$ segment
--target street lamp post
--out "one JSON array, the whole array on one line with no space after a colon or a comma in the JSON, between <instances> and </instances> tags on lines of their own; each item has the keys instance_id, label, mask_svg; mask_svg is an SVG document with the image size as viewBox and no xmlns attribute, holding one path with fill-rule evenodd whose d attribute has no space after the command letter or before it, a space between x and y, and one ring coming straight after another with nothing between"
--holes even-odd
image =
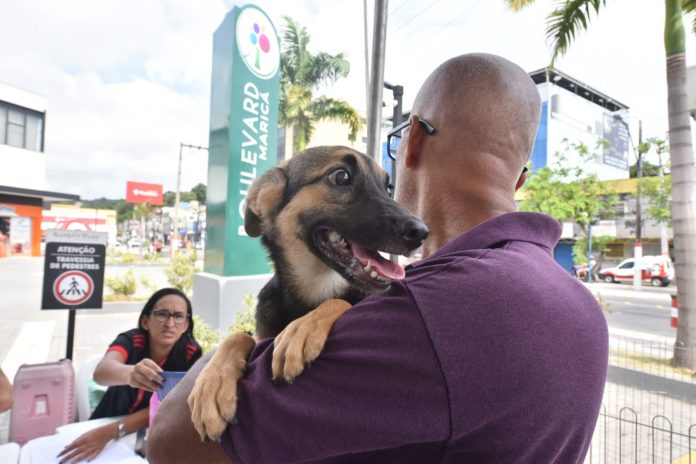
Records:
<instances>
[{"instance_id":1,"label":"street lamp post","mask_svg":"<svg viewBox=\"0 0 696 464\"><path fill-rule=\"evenodd\" d=\"M369 74L370 78L370 84L368 105L367 150L369 155L371 155L379 164L381 159L380 141L381 127L382 90L383 86L386 40L388 8L388 0L375 0L374 12L375 11L373 30L373 37L371 70Z\"/></svg>"},{"instance_id":2,"label":"street lamp post","mask_svg":"<svg viewBox=\"0 0 696 464\"><path fill-rule=\"evenodd\" d=\"M389 83L385 81L383 85L387 89L392 91L393 97L396 102L393 109L392 122L392 127L395 127L401 123L403 118L402 108L403 92L403 86ZM393 159L391 165L391 170L390 175L392 184L395 185L396 180L396 170L395 161ZM390 259L395 262L398 262L398 255L391 254ZM388 146L386 150L390 150Z\"/></svg>"},{"instance_id":3,"label":"street lamp post","mask_svg":"<svg viewBox=\"0 0 696 464\"><path fill-rule=\"evenodd\" d=\"M178 253L179 245L179 217L180 195L182 160L183 148L187 148L207 151L208 147L199 146L188 144L180 143L180 147L178 160L177 181L175 197L173 233L173 237L171 241L171 245L172 255Z\"/></svg>"},{"instance_id":4,"label":"street lamp post","mask_svg":"<svg viewBox=\"0 0 696 464\"><path fill-rule=\"evenodd\" d=\"M629 127L625 120L618 115L614 115L614 119L622 124L626 128L633 151L637 161L637 171L636 176L637 180L636 195L636 222L635 229L634 258L633 289L637 291L641 291L642 277L642 269L640 263L642 256L642 218L641 181L643 173L642 152L642 121L639 120L639 144L637 150L633 141Z\"/></svg>"}]
</instances>

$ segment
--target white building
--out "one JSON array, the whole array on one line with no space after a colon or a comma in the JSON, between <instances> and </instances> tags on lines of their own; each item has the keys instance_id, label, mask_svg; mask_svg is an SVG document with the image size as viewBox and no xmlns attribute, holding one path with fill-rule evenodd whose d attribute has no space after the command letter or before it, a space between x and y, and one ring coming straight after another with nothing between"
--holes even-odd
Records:
<instances>
[{"instance_id":1,"label":"white building","mask_svg":"<svg viewBox=\"0 0 696 464\"><path fill-rule=\"evenodd\" d=\"M531 158L532 171L548 166L553 166L558 159L558 153L562 150L564 138L573 143L582 143L593 151L600 140L607 139L608 145L596 149L598 156L594 161L583 166L586 172L596 173L601 180L629 179L629 165L633 163L628 129L625 121L628 121L628 106L557 70L547 67L530 73L540 93L542 101L542 111L540 124Z\"/></svg>"},{"instance_id":2,"label":"white building","mask_svg":"<svg viewBox=\"0 0 696 464\"><path fill-rule=\"evenodd\" d=\"M46 159L44 137L46 120L47 102L45 98L24 90L0 83L0 258L15 255L40 256L41 230L43 201L78 201L80 196L46 191Z\"/></svg>"}]
</instances>

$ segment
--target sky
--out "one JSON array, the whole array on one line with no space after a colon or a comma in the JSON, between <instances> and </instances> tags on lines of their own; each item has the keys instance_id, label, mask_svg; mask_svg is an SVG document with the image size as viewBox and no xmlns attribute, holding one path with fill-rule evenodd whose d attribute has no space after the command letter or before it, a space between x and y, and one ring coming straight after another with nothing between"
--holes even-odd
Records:
<instances>
[{"instance_id":1,"label":"sky","mask_svg":"<svg viewBox=\"0 0 696 464\"><path fill-rule=\"evenodd\" d=\"M175 190L180 143L208 146L212 35L232 7L247 3L228 0L3 0L0 12L0 81L44 96L48 102L45 143L47 190L77 194L84 198L124 198L127 180L164 184L164 190ZM542 0L520 13L507 11L502 0L389 0L385 81L404 86L404 109L408 109L425 77L440 63L461 53L484 52L505 56L529 72L547 66L552 54L545 38L545 18L555 2ZM592 20L589 31L580 33L567 54L557 61L556 68L629 106L633 132L641 119L645 137L664 137L667 129L665 62L663 43L664 0L609 0L600 15ZM351 64L351 76L321 91L332 97L344 99L363 112L366 108L363 0L263 0L258 2L281 31L285 14L305 26L311 36L310 51L346 54ZM183 149L181 191L186 191L207 178L207 152ZM687 66L696 65L696 39L689 32L687 42ZM372 29L374 0L368 0L368 27ZM385 92L385 102L390 103L390 91Z\"/></svg>"}]
</instances>

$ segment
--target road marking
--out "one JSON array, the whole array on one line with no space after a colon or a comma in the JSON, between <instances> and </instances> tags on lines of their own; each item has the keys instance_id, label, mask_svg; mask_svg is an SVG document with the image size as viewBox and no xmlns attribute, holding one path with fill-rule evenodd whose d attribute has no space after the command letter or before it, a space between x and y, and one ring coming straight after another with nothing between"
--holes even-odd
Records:
<instances>
[{"instance_id":1,"label":"road marking","mask_svg":"<svg viewBox=\"0 0 696 464\"><path fill-rule=\"evenodd\" d=\"M55 321L32 321L24 323L11 348L6 357L2 363L2 370L11 381L14 377L19 367L23 364L34 364L47 362L51 340L55 325Z\"/></svg>"}]
</instances>

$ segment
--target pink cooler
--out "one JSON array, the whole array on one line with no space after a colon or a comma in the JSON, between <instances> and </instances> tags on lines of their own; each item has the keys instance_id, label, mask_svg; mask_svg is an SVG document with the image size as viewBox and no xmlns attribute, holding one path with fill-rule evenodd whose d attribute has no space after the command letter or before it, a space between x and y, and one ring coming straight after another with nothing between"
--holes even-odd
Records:
<instances>
[{"instance_id":1,"label":"pink cooler","mask_svg":"<svg viewBox=\"0 0 696 464\"><path fill-rule=\"evenodd\" d=\"M22 445L34 438L54 434L57 427L73 422L75 407L75 374L70 360L66 359L57 362L20 366L14 379L13 385L14 401L11 412L9 441L18 443Z\"/></svg>"}]
</instances>

